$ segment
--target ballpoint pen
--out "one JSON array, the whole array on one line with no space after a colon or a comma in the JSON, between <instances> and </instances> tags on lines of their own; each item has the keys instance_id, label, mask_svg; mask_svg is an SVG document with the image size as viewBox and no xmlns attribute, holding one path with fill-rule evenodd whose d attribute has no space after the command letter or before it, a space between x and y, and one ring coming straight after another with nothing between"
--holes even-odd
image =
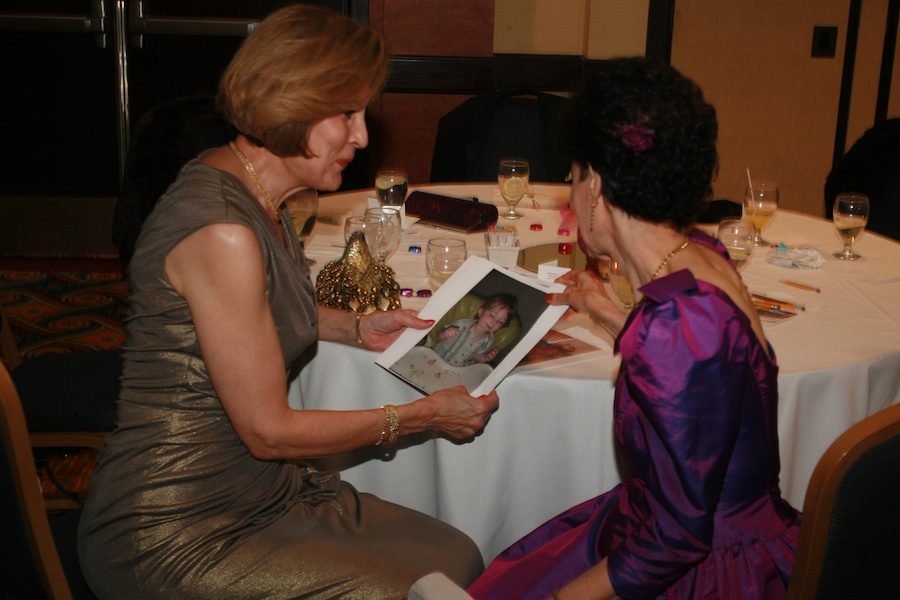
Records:
<instances>
[{"instance_id":1,"label":"ballpoint pen","mask_svg":"<svg viewBox=\"0 0 900 600\"><path fill-rule=\"evenodd\" d=\"M802 311L806 310L805 306L795 303L776 299L757 294L751 294L753 301L768 305L773 305L780 309L786 309Z\"/></svg>"},{"instance_id":2,"label":"ballpoint pen","mask_svg":"<svg viewBox=\"0 0 900 600\"><path fill-rule=\"evenodd\" d=\"M818 293L821 293L821 291L818 287L810 286L803 284L791 281L781 280L780 283L792 287L806 291Z\"/></svg>"}]
</instances>

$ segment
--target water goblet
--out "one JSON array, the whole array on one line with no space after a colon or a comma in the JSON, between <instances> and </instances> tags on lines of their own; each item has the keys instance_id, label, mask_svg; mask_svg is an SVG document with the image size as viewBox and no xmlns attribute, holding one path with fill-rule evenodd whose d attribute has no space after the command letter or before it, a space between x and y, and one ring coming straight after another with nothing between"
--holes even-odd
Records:
<instances>
[{"instance_id":1,"label":"water goblet","mask_svg":"<svg viewBox=\"0 0 900 600\"><path fill-rule=\"evenodd\" d=\"M286 198L285 204L288 208L301 248L305 250L305 243L311 234L316 222L318 210L318 194L316 189L312 188L305 188L295 192ZM309 264L315 264L315 260L307 259Z\"/></svg>"},{"instance_id":2,"label":"water goblet","mask_svg":"<svg viewBox=\"0 0 900 600\"><path fill-rule=\"evenodd\" d=\"M365 216L377 218L381 224L381 231L373 236L374 245L367 236L367 242L380 263L384 263L397 247L401 236L401 223L399 210L395 207L386 207L370 208L366 210Z\"/></svg>"},{"instance_id":3,"label":"water goblet","mask_svg":"<svg viewBox=\"0 0 900 600\"><path fill-rule=\"evenodd\" d=\"M610 257L608 264L609 271L609 281L611 286L625 313L629 314L632 310L635 304L635 297L633 289L625 274L620 262Z\"/></svg>"},{"instance_id":4,"label":"water goblet","mask_svg":"<svg viewBox=\"0 0 900 600\"><path fill-rule=\"evenodd\" d=\"M520 219L524 216L515 210L516 206L524 196L529 183L529 164L527 160L516 158L505 158L500 161L498 171L498 183L502 197L509 207L508 211L500 216L509 219Z\"/></svg>"},{"instance_id":5,"label":"water goblet","mask_svg":"<svg viewBox=\"0 0 900 600\"><path fill-rule=\"evenodd\" d=\"M346 218L344 225L344 235L345 243L349 243L354 233L361 232L363 235L370 253L372 256L376 256L375 247L378 238L381 234L382 225L380 219L374 216L356 215L352 215Z\"/></svg>"},{"instance_id":6,"label":"water goblet","mask_svg":"<svg viewBox=\"0 0 900 600\"><path fill-rule=\"evenodd\" d=\"M466 260L467 252L465 240L450 238L434 238L429 240L426 249L426 268L431 283L434 289L438 288L457 271Z\"/></svg>"},{"instance_id":7,"label":"water goblet","mask_svg":"<svg viewBox=\"0 0 900 600\"><path fill-rule=\"evenodd\" d=\"M725 247L737 271L742 271L747 265L754 247L755 229L752 223L745 219L733 218L723 218L717 228L716 236Z\"/></svg>"},{"instance_id":8,"label":"water goblet","mask_svg":"<svg viewBox=\"0 0 900 600\"><path fill-rule=\"evenodd\" d=\"M397 169L382 169L377 172L375 182L375 186L379 202L381 206L387 206L400 207L404 205L408 190L408 179L406 171Z\"/></svg>"},{"instance_id":9,"label":"water goblet","mask_svg":"<svg viewBox=\"0 0 900 600\"><path fill-rule=\"evenodd\" d=\"M771 181L758 180L750 182L745 192L744 209L743 213L745 218L751 222L755 228L754 241L754 246L767 246L771 244L762 238L762 232L769 224L774 217L778 206L779 194L777 184Z\"/></svg>"},{"instance_id":10,"label":"water goblet","mask_svg":"<svg viewBox=\"0 0 900 600\"><path fill-rule=\"evenodd\" d=\"M833 209L833 223L844 244L843 250L832 254L835 259L851 261L860 260L862 256L852 251L852 245L863 232L869 218L870 206L869 198L865 194L857 193L842 193L836 197Z\"/></svg>"}]
</instances>

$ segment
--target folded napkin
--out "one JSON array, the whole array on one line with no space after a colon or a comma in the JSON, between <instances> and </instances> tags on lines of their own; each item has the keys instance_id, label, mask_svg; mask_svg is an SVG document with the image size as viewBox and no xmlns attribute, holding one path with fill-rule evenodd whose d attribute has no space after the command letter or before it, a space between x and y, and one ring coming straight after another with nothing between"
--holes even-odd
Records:
<instances>
[{"instance_id":1,"label":"folded napkin","mask_svg":"<svg viewBox=\"0 0 900 600\"><path fill-rule=\"evenodd\" d=\"M781 243L777 248L769 252L767 258L769 263L779 266L791 268L805 268L812 269L817 268L823 265L825 261L824 256L816 249L807 247L797 248L790 248Z\"/></svg>"}]
</instances>

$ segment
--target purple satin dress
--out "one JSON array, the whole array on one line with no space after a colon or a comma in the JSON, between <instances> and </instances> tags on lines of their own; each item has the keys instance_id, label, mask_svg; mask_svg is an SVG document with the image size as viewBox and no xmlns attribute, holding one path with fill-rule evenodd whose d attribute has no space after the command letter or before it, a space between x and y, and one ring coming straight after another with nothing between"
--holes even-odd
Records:
<instances>
[{"instance_id":1,"label":"purple satin dress","mask_svg":"<svg viewBox=\"0 0 900 600\"><path fill-rule=\"evenodd\" d=\"M777 401L777 366L765 353L747 318L719 288L696 279L685 269L641 287L646 300L638 305L615 344L623 359L616 386L615 439L630 467L630 478L607 493L572 508L543 525L499 555L468 591L476 600L544 599L606 557L614 591L624 599L784 599L799 531L800 514L781 498L778 479L780 466L776 423ZM709 245L712 240L696 237L695 241Z\"/></svg>"}]
</instances>

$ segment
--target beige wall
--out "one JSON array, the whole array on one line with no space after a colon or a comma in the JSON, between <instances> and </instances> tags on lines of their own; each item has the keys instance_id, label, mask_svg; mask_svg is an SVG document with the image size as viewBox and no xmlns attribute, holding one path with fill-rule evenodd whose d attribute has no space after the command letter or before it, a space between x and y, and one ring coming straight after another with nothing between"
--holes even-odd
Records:
<instances>
[{"instance_id":1,"label":"beige wall","mask_svg":"<svg viewBox=\"0 0 900 600\"><path fill-rule=\"evenodd\" d=\"M770 177L780 182L782 207L822 216L822 191L832 160L850 0L804 0L796 3L773 0L726 2L719 0L677 0L671 64L698 82L717 109L720 125L720 172L713 189L717 197L742 198L749 168L754 177ZM500 53L575 54L592 58L644 54L648 2L644 0L495 0L494 52ZM863 4L847 142L848 148L873 122L888 0L866 0ZM812 34L815 25L838 26L838 48L834 59L811 58ZM900 116L900 47L895 61L889 116Z\"/></svg>"},{"instance_id":2,"label":"beige wall","mask_svg":"<svg viewBox=\"0 0 900 600\"><path fill-rule=\"evenodd\" d=\"M518 54L579 55L594 59L606 58L618 55L643 55L646 42L646 24L649 0L495 0L494 39L494 52Z\"/></svg>"},{"instance_id":3,"label":"beige wall","mask_svg":"<svg viewBox=\"0 0 900 600\"><path fill-rule=\"evenodd\" d=\"M782 207L818 215L825 213L822 201L824 181L831 167L845 47L849 0L807 0L801 3L770 0L726 4L716 0L690 0L676 3L672 64L697 81L717 109L720 123L720 172L715 187L716 196L740 198L746 185L746 168L756 176L766 176L779 181ZM886 17L887 1L869 0L863 4L847 142L848 148L873 122ZM813 27L817 25L838 26L838 43L835 59L810 58ZM895 80L893 97L900 96L900 80Z\"/></svg>"}]
</instances>

